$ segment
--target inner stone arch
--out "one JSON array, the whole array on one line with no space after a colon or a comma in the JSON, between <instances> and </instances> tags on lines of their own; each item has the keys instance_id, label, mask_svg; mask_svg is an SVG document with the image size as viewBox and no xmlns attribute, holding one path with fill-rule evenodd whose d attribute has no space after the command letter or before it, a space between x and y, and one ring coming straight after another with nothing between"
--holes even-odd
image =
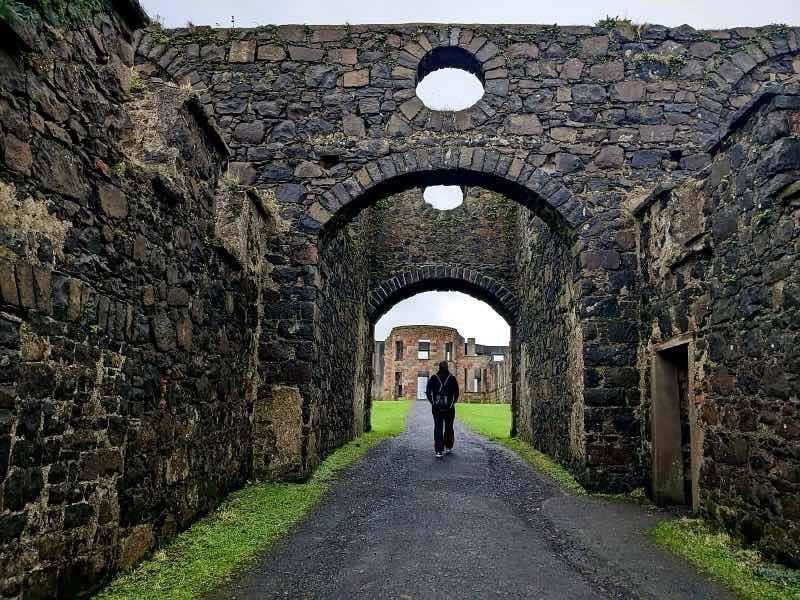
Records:
<instances>
[{"instance_id":1,"label":"inner stone arch","mask_svg":"<svg viewBox=\"0 0 800 600\"><path fill-rule=\"evenodd\" d=\"M400 302L421 293L431 291L452 291L464 293L486 303L505 319L512 326L515 320L517 308L514 293L496 280L472 269L447 265L430 265L399 273L373 286L369 293L368 314L374 324L394 306Z\"/></svg>"}]
</instances>

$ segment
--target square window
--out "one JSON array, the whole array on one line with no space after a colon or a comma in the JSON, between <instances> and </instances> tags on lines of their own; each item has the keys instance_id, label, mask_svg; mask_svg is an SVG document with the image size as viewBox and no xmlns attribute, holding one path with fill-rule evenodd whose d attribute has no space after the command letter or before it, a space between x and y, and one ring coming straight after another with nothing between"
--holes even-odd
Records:
<instances>
[{"instance_id":1,"label":"square window","mask_svg":"<svg viewBox=\"0 0 800 600\"><path fill-rule=\"evenodd\" d=\"M418 359L424 360L429 359L430 351L430 340L420 340L418 343Z\"/></svg>"}]
</instances>

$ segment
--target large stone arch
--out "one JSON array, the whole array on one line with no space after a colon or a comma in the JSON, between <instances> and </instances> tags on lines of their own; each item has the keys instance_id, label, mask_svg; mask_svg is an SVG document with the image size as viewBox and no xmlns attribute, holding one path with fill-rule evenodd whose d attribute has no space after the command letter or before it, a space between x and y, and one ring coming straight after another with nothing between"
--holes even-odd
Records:
<instances>
[{"instance_id":1,"label":"large stone arch","mask_svg":"<svg viewBox=\"0 0 800 600\"><path fill-rule=\"evenodd\" d=\"M514 292L495 280L473 269L450 265L425 265L398 274L373 286L367 299L367 308L371 321L375 322L397 303L419 293L427 291L457 291L465 293L485 302L498 312L512 326L515 321L517 309L517 301Z\"/></svg>"},{"instance_id":2,"label":"large stone arch","mask_svg":"<svg viewBox=\"0 0 800 600\"><path fill-rule=\"evenodd\" d=\"M366 207L380 199L411 188L433 185L473 185L487 188L507 196L533 211L550 226L563 233L573 233L587 218L585 207L558 179L519 156L480 148L455 146L432 149L423 149L391 154L366 164L344 181L335 185L321 196L318 202L311 206L306 216L319 224L322 229L322 237L351 219Z\"/></svg>"}]
</instances>

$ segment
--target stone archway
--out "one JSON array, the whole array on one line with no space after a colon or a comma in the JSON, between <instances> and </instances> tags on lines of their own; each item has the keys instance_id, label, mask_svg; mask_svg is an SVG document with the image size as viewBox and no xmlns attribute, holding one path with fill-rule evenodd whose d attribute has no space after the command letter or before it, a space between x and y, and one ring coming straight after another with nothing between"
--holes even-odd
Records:
<instances>
[{"instance_id":1,"label":"stone archway","mask_svg":"<svg viewBox=\"0 0 800 600\"><path fill-rule=\"evenodd\" d=\"M501 283L473 269L449 265L429 265L415 268L405 272L398 273L392 277L373 286L370 291L367 304L369 317L374 323L394 305L421 292L430 291L456 291L463 292L487 303L510 323L514 322L517 310L515 293Z\"/></svg>"},{"instance_id":2,"label":"stone archway","mask_svg":"<svg viewBox=\"0 0 800 600\"><path fill-rule=\"evenodd\" d=\"M587 218L586 206L556 178L525 159L515 155L469 147L456 146L395 153L366 164L344 181L335 185L307 210L306 217L323 229L323 234L351 219L366 207L383 197L411 188L432 185L475 185L495 191L518 202L535 213L550 226L564 233L576 230Z\"/></svg>"}]
</instances>

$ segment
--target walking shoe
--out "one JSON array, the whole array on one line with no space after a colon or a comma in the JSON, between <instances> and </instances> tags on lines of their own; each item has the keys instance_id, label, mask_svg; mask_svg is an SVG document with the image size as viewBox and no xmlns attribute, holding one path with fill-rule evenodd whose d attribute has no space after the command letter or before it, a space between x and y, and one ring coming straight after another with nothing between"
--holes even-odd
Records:
<instances>
[{"instance_id":1,"label":"walking shoe","mask_svg":"<svg viewBox=\"0 0 800 600\"><path fill-rule=\"evenodd\" d=\"M436 458L442 458L443 456L444 455L440 452L436 452L435 454Z\"/></svg>"},{"instance_id":2,"label":"walking shoe","mask_svg":"<svg viewBox=\"0 0 800 600\"><path fill-rule=\"evenodd\" d=\"M454 451L453 450L452 448L448 448L445 450L445 454L449 455L450 454Z\"/></svg>"}]
</instances>

